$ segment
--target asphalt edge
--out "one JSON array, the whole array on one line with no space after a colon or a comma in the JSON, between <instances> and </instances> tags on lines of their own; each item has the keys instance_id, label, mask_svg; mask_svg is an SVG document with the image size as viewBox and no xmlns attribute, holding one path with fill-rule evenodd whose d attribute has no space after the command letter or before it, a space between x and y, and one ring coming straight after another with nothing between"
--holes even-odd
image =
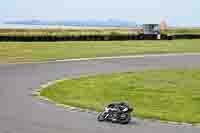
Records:
<instances>
[{"instance_id":1,"label":"asphalt edge","mask_svg":"<svg viewBox=\"0 0 200 133\"><path fill-rule=\"evenodd\" d=\"M1 65L10 65L27 64L42 64L49 63L66 62L71 62L82 61L97 60L101 60L118 59L123 59L134 58L132 59L136 58L140 58L155 57L162 57L179 56L196 56L194 55L200 56L200 53L162 53L158 54L141 54L120 56L112 56L98 57L84 58L80 58L64 59L49 59L49 61L45 61L31 62L14 63L12 63L0 64Z\"/></svg>"}]
</instances>

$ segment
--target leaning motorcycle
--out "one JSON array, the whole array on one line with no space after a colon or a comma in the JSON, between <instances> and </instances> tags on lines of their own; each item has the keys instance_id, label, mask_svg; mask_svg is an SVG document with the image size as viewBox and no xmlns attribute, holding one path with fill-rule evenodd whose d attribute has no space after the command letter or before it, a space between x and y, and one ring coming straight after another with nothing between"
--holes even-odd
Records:
<instances>
[{"instance_id":1,"label":"leaning motorcycle","mask_svg":"<svg viewBox=\"0 0 200 133\"><path fill-rule=\"evenodd\" d=\"M129 107L129 105L123 102L119 103L114 103L107 106L104 111L99 114L97 119L99 120L97 121L110 121L114 123L127 124L131 121L131 113L133 110L133 108Z\"/></svg>"}]
</instances>

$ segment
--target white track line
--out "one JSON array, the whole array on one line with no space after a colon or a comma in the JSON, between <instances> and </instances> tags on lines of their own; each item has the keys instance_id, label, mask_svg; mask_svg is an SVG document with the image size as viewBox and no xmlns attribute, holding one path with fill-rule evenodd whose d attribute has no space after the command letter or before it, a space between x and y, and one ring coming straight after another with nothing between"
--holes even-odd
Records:
<instances>
[{"instance_id":1,"label":"white track line","mask_svg":"<svg viewBox=\"0 0 200 133\"><path fill-rule=\"evenodd\" d=\"M44 61L44 63L49 62L65 62L80 61L84 61L93 60L97 60L112 59L119 59L134 58L138 58L153 57L163 57L178 56L194 56L192 55L196 56L194 55L200 56L200 53L171 53L167 54L148 54L140 55L120 56L103 57L87 58L70 59L57 60L53 61Z\"/></svg>"},{"instance_id":2,"label":"white track line","mask_svg":"<svg viewBox=\"0 0 200 133\"><path fill-rule=\"evenodd\" d=\"M68 62L83 61L96 60L117 59L123 59L134 58L132 59L137 58L141 58L156 57L165 57L180 56L200 56L200 53L169 53L167 54L150 54L138 55L122 56L118 56L102 57L86 58L82 58L68 59L64 59L58 60L50 59L53 61L46 61L30 62L18 63L14 63L0 64L2 65L23 64L40 64L49 63L64 62Z\"/></svg>"}]
</instances>

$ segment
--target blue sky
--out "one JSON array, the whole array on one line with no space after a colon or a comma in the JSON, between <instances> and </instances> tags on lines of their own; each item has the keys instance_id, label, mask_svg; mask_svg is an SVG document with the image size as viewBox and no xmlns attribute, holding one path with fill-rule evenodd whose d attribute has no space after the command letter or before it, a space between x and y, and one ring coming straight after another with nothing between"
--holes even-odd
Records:
<instances>
[{"instance_id":1,"label":"blue sky","mask_svg":"<svg viewBox=\"0 0 200 133\"><path fill-rule=\"evenodd\" d=\"M73 19L78 20L83 20L94 19L101 20L113 18L114 19L130 20L139 23L158 23L162 20L166 20L170 25L189 26L193 26L198 25L200 26L200 17L198 13L200 13L200 0L2 0L0 6L0 21L14 19L31 19L54 20L69 20Z\"/></svg>"}]
</instances>

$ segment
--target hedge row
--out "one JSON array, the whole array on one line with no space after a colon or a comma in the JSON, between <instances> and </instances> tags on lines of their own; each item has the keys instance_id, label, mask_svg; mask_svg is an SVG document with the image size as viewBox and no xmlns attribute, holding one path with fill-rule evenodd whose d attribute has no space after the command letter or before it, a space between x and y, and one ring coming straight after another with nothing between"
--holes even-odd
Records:
<instances>
[{"instance_id":1,"label":"hedge row","mask_svg":"<svg viewBox=\"0 0 200 133\"><path fill-rule=\"evenodd\" d=\"M90 35L72 36L29 36L31 37L27 36L0 36L0 41L20 41L25 42L42 41L112 41L117 40L115 41L130 40L155 40L157 39L157 35L145 35L141 34L139 35ZM164 40L181 39L200 39L200 34L198 35L172 35L174 36L161 35L161 39Z\"/></svg>"},{"instance_id":2,"label":"hedge row","mask_svg":"<svg viewBox=\"0 0 200 133\"><path fill-rule=\"evenodd\" d=\"M0 41L23 41L27 42L38 41L104 41L125 40L154 40L158 37L155 35L123 35L83 35L81 36L29 36L31 37L27 36L26 37L22 36L0 36Z\"/></svg>"},{"instance_id":3,"label":"hedge row","mask_svg":"<svg viewBox=\"0 0 200 133\"><path fill-rule=\"evenodd\" d=\"M174 37L172 38L177 39L200 39L200 34L177 34L172 36Z\"/></svg>"}]
</instances>

